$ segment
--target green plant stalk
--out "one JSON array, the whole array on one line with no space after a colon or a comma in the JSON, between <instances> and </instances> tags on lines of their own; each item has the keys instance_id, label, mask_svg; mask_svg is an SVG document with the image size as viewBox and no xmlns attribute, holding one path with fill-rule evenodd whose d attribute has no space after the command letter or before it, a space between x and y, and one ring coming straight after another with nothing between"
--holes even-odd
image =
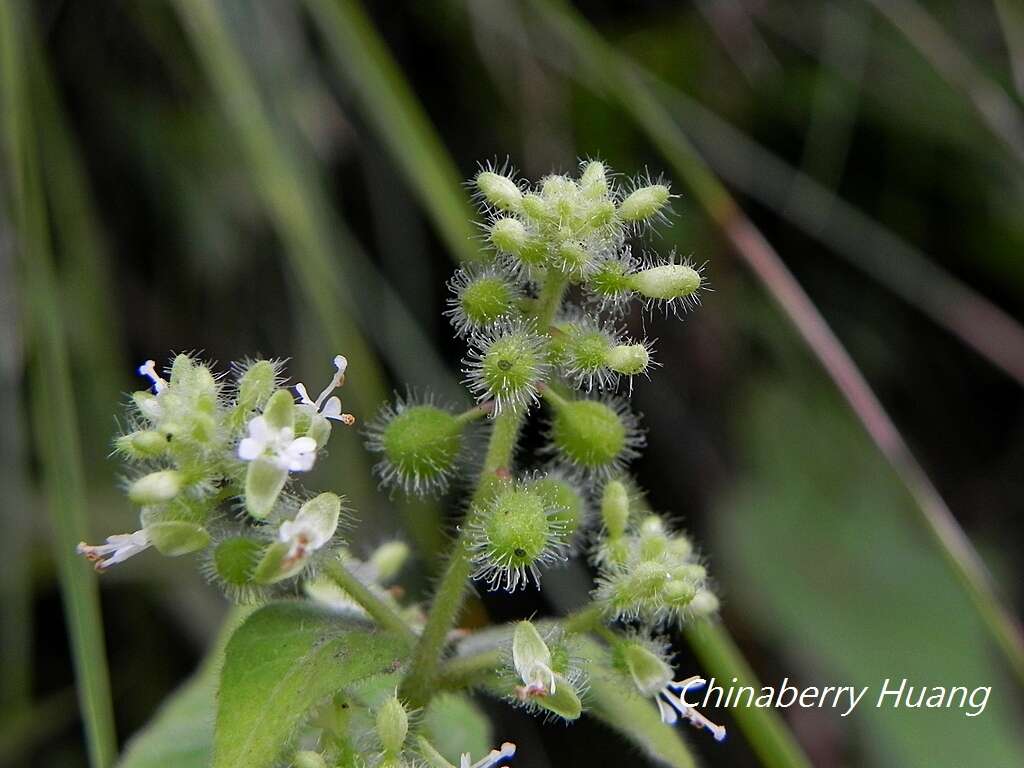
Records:
<instances>
[{"instance_id":1,"label":"green plant stalk","mask_svg":"<svg viewBox=\"0 0 1024 768\"><path fill-rule=\"evenodd\" d=\"M97 585L85 562L76 556L75 546L83 538L85 489L65 337L41 183L30 100L25 79L29 69L24 43L30 20L22 3L0 2L0 64L2 68L2 98L8 160L14 178L15 220L19 234L27 326L33 346L29 388L33 426L42 466L42 478L51 513L55 550L78 685L79 703L85 726L90 763L95 768L105 768L114 762L117 752Z\"/></svg>"},{"instance_id":2,"label":"green plant stalk","mask_svg":"<svg viewBox=\"0 0 1024 768\"><path fill-rule=\"evenodd\" d=\"M441 666L438 676L438 687L447 690L458 690L487 685L494 682L493 677L496 670L501 668L506 662L506 653L499 649L492 649L477 654L455 658L446 662Z\"/></svg>"},{"instance_id":3,"label":"green plant stalk","mask_svg":"<svg viewBox=\"0 0 1024 768\"><path fill-rule=\"evenodd\" d=\"M404 636L411 645L416 641L417 637L408 624L395 610L377 595L340 562L333 562L325 568L326 574L354 600L383 628Z\"/></svg>"},{"instance_id":4,"label":"green plant stalk","mask_svg":"<svg viewBox=\"0 0 1024 768\"><path fill-rule=\"evenodd\" d=\"M810 763L793 736L775 710L755 707L738 707L732 711L762 763L770 768L810 768ZM685 627L684 633L702 667L707 673L723 679L736 678L740 686L752 686L757 691L760 687L759 681L728 633L721 624L705 620L698 620Z\"/></svg>"},{"instance_id":5,"label":"green plant stalk","mask_svg":"<svg viewBox=\"0 0 1024 768\"><path fill-rule=\"evenodd\" d=\"M445 643L461 609L472 570L469 536L474 506L484 499L501 471L506 470L512 459L518 435L526 409L520 412L506 411L495 417L479 482L473 495L470 508L453 548L433 601L426 626L415 649L409 670L402 684L402 692L413 708L425 706L436 688L434 684ZM550 272L543 283L534 315L540 329L549 325L561 301L568 283L566 277Z\"/></svg>"},{"instance_id":6,"label":"green plant stalk","mask_svg":"<svg viewBox=\"0 0 1024 768\"><path fill-rule=\"evenodd\" d=\"M478 259L478 252L473 244L474 232L471 226L471 213L459 189L461 176L430 124L429 119L392 59L364 9L355 0L306 0L306 7L327 44L327 50L338 74L350 84L358 106L385 144L393 160L405 175L430 216L450 251L464 261Z\"/></svg>"},{"instance_id":7,"label":"green plant stalk","mask_svg":"<svg viewBox=\"0 0 1024 768\"><path fill-rule=\"evenodd\" d=\"M652 93L635 65L604 42L568 5L550 0L531 0L530 4L578 57L582 68L604 84L647 134L680 176L686 180L699 204L720 228L736 252L760 280L813 353L915 501L916 521L924 528L972 602L996 644L1006 656L1018 679L1024 683L1024 635L1015 617L999 597L987 568L847 351L771 245L740 208Z\"/></svg>"}]
</instances>

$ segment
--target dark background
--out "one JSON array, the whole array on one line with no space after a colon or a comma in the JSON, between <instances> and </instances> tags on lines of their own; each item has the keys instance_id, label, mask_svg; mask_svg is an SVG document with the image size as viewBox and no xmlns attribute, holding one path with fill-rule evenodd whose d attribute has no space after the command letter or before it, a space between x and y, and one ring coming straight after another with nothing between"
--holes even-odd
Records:
<instances>
[{"instance_id":1,"label":"dark background","mask_svg":"<svg viewBox=\"0 0 1024 768\"><path fill-rule=\"evenodd\" d=\"M528 178L575 168L577 158L599 156L624 175L648 169L674 181L674 224L650 245L708 262L704 307L683 319L646 319L662 367L635 387L635 407L645 415L649 447L634 469L655 508L673 514L699 541L723 599L723 618L764 683L880 685L887 676L933 685L993 685L989 709L972 720L955 711L909 712L863 707L849 719L827 710L784 713L815 765L1024 765L1020 687L915 515L913 502L779 308L728 245L717 225L618 98L588 76L568 48L529 7L496 2L371 4L366 9L463 179L486 159L509 157ZM577 9L603 38L659 79L653 90L773 245L851 354L1016 609L1020 610L1024 333L1014 319L1000 350L1018 374L1001 370L934 320L965 317L960 299L941 295L950 280L959 280L1016 319L1024 306L1024 153L996 135L970 97L996 87L1010 107L1010 135L1022 122L1020 20L1008 3L926 3L924 16L886 18L871 3L702 0L698 2L580 3ZM341 292L320 285L359 330L327 329L295 265L304 262L266 207L263 187L196 54L199 45L170 2L47 2L31 3L32 21L60 108L42 112L39 135L88 487L88 538L133 529L135 513L117 489L116 465L107 458L123 392L139 387L132 370L143 359L194 348L222 364L256 354L289 357L292 376L318 385L338 344L360 333L378 358L384 387L351 392L345 406L366 422L391 389L439 384L445 397L466 398L454 384L463 350L440 315L454 259L396 158L417 148L387 143L366 108L379 90L333 60L302 2L217 2L271 116L282 149L303 160L303 179L331 206L330 255ZM44 766L86 765L56 571L53 523L40 492L38 444L31 439L32 345L26 317L34 297L20 286L17 241L10 216L2 220L5 527L11 532L4 608L2 764ZM145 554L102 578L101 595L119 738L129 737L198 663L227 606L189 562ZM348 493L362 522L353 535L358 550L401 531L422 552L405 582L414 592L427 588L440 536L427 510L375 491L357 437L338 440L311 485ZM522 766L625 765L638 758L627 744L592 722L544 727L491 701L496 737L519 742ZM513 619L578 599L579 582L564 574L551 579L549 595L488 596L468 620ZM707 765L756 765L756 758L728 712L712 713L734 733L725 745L686 734ZM929 61L915 45L935 25L973 64L977 78L964 80L949 47ZM983 316L966 315L966 336L991 342L998 332ZM418 325L450 372L447 381L407 328ZM364 265L373 264L408 313L399 317ZM61 123L74 153L65 159L48 143ZM682 676L697 663L676 637ZM460 510L456 493L441 506L450 522ZM818 183L813 197L793 177L797 171ZM80 194L60 194L79 172ZM776 157L752 154L750 141Z\"/></svg>"}]
</instances>

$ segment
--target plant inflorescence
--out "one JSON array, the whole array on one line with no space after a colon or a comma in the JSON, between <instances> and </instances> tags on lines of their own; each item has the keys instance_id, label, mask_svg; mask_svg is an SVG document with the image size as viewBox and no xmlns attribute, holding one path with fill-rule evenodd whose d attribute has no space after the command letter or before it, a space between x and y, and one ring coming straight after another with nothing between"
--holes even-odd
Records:
<instances>
[{"instance_id":1,"label":"plant inflorescence","mask_svg":"<svg viewBox=\"0 0 1024 768\"><path fill-rule=\"evenodd\" d=\"M665 181L645 177L621 184L601 161L587 160L575 176L552 174L531 186L505 168L483 167L470 184L484 217L484 253L479 263L460 267L450 281L446 316L467 346L462 372L475 404L461 409L412 393L382 407L365 431L380 485L393 492L440 495L473 484L443 576L429 605L421 608L392 586L409 554L407 544L388 541L363 560L350 553L339 531L353 519L340 495L303 491L298 479L314 466L336 425L353 425L335 392L344 383L347 361L338 355L333 377L315 400L301 383L286 389L281 361L251 360L220 376L193 355L177 355L164 373L150 360L139 369L151 386L131 396L127 431L116 439L116 451L128 467L127 496L141 508L139 530L79 550L102 571L150 547L172 557L201 551L204 572L235 601L255 603L297 593L345 621L371 623L402 638L408 652L398 660L390 691L358 700L341 694L298 723L318 737L311 741L291 733L277 756L299 766L451 765L422 727L420 714L440 691L482 687L545 717L573 721L588 709L590 678L601 674L657 704L663 724L685 719L722 739L726 733L686 702L686 693L704 683L698 676L675 681L668 644L658 633L715 613L718 603L691 539L650 508L628 468L644 446L644 432L628 401L636 377L649 375L655 365L652 341L628 336L621 323L633 301L650 313L677 314L697 305L705 283L701 269L674 256L634 255L635 240L668 221L672 195ZM469 584L506 591L540 587L546 570L585 556L597 574L589 605L563 619L519 622L462 639L455 626ZM532 457L516 454L524 422L540 417L544 444ZM506 743L476 763L463 754L461 765L485 768L511 759L516 747ZM487 432L487 449L479 455L467 449L470 431Z\"/></svg>"}]
</instances>

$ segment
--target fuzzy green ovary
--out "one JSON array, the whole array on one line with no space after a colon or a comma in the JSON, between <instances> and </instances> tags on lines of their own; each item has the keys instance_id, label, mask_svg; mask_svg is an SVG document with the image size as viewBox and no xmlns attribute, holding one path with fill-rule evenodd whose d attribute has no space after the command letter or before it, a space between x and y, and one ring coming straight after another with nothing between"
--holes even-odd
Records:
<instances>
[{"instance_id":1,"label":"fuzzy green ovary","mask_svg":"<svg viewBox=\"0 0 1024 768\"><path fill-rule=\"evenodd\" d=\"M546 548L550 531L550 526L543 498L538 493L522 490L504 492L498 498L485 525L486 532L493 558L497 561L515 566L524 566L535 562Z\"/></svg>"},{"instance_id":2,"label":"fuzzy green ovary","mask_svg":"<svg viewBox=\"0 0 1024 768\"><path fill-rule=\"evenodd\" d=\"M251 583L253 574L263 552L264 544L254 539L242 537L234 537L223 540L217 547L214 553L213 560L218 577L225 583L232 586L241 587Z\"/></svg>"},{"instance_id":3,"label":"fuzzy green ovary","mask_svg":"<svg viewBox=\"0 0 1024 768\"><path fill-rule=\"evenodd\" d=\"M571 460L587 468L600 468L613 463L626 446L627 429L618 414L606 405L598 401L579 400L565 403L557 408L552 429L552 438L556 447Z\"/></svg>"},{"instance_id":4,"label":"fuzzy green ovary","mask_svg":"<svg viewBox=\"0 0 1024 768\"><path fill-rule=\"evenodd\" d=\"M483 379L494 395L506 395L521 391L531 385L542 365L543 361L530 340L525 336L514 334L497 340L486 353L482 362L481 373Z\"/></svg>"},{"instance_id":5,"label":"fuzzy green ovary","mask_svg":"<svg viewBox=\"0 0 1024 768\"><path fill-rule=\"evenodd\" d=\"M485 326L493 323L513 310L515 306L515 295L511 286L500 277L482 277L473 280L464 289L460 297L460 305L467 319L475 326Z\"/></svg>"},{"instance_id":6,"label":"fuzzy green ovary","mask_svg":"<svg viewBox=\"0 0 1024 768\"><path fill-rule=\"evenodd\" d=\"M435 406L421 405L405 409L386 425L382 438L384 452L388 459L403 472L417 476L430 477L451 469L457 457L461 443L461 430L457 417Z\"/></svg>"}]
</instances>

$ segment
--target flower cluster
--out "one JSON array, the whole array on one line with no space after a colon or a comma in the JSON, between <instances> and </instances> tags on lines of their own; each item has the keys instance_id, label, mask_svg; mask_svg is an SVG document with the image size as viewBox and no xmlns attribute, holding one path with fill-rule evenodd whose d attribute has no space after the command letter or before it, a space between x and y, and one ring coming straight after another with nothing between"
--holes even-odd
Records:
<instances>
[{"instance_id":1,"label":"flower cluster","mask_svg":"<svg viewBox=\"0 0 1024 768\"><path fill-rule=\"evenodd\" d=\"M470 183L484 218L482 227L488 251L479 263L462 266L450 280L446 315L468 348L463 364L466 386L477 404L460 412L421 398L401 400L384 408L370 429L370 448L380 456L377 472L382 485L420 494L449 492L454 476L479 477L454 556L467 558L471 577L491 589L511 591L540 584L543 572L586 548L598 573L587 630L602 626L616 638L627 627L632 651L621 651L619 639L609 645L619 670L624 684L658 703L664 723L704 721L682 696L695 680L676 682L664 652L653 638L657 628L712 614L718 605L690 540L645 506L627 469L645 443L640 421L627 402L637 376L648 376L655 365L653 342L625 330L634 300L644 311L676 316L698 305L704 285L703 269L674 256L634 255L634 239L667 222L673 195L664 180L644 177L622 184L600 160L583 161L577 176L552 174L533 185L520 180L506 167L485 166ZM543 636L527 621L514 628L505 683L510 699L546 715L572 720L581 712L587 665L570 664L565 633ZM543 410L543 441L536 464L514 462L520 427L536 410ZM491 423L489 449L477 462L463 447L473 422ZM642 654L656 658L657 685L637 675ZM718 739L725 730L707 723Z\"/></svg>"},{"instance_id":2,"label":"flower cluster","mask_svg":"<svg viewBox=\"0 0 1024 768\"><path fill-rule=\"evenodd\" d=\"M177 355L165 372L150 360L138 369L150 387L131 396L126 432L116 439L116 452L128 467L127 495L140 509L140 529L79 550L102 571L151 547L172 556L202 551L206 573L234 599L250 603L278 594L303 595L340 626L378 624L411 648L407 658L396 652L394 674L358 701L342 691L303 716L280 752L301 768L434 766L440 768L492 768L511 760L517 747L507 742L475 762L459 743L439 751L417 719L440 688L485 686L539 716L574 722L612 676L627 692L652 700L666 726L684 719L722 739L726 732L687 702L686 694L704 683L699 676L676 680L668 647L655 633L714 613L719 605L691 540L649 508L628 468L645 444L639 418L628 403L635 379L655 368L653 342L628 332L631 305L675 315L698 304L703 270L673 257L633 256L633 240L668 220L672 195L666 182L645 177L621 184L601 161L588 160L575 176L554 174L531 186L498 167L483 168L471 182L484 216L485 258L455 271L445 314L468 349L462 364L469 397L461 408L412 392L384 406L366 428L367 448L377 459L374 471L382 487L411 494L447 494L473 485L451 554L428 613L394 583L411 552L397 539L357 557L337 533L347 516L341 495L303 491L298 479L315 467L336 425L354 425L336 392L346 382L347 359L336 355L333 376L314 400L303 383L286 389L280 361L252 360L218 376L194 355ZM470 633L455 627L470 581L498 592L540 587L545 571L584 554L597 574L589 605L561 620L515 622L488 633ZM539 417L540 447L530 456L517 452L527 419Z\"/></svg>"},{"instance_id":3,"label":"flower cluster","mask_svg":"<svg viewBox=\"0 0 1024 768\"><path fill-rule=\"evenodd\" d=\"M343 498L329 492L310 497L299 488L295 477L312 469L331 434L331 420L350 425L353 417L342 413L340 399L331 393L343 383L346 359L335 357L336 375L315 402L310 400L302 383L296 386L299 402L284 385L281 362L261 359L233 367L228 377L218 376L194 355L178 354L164 375L150 359L138 369L150 386L133 394L126 419L129 429L115 440L116 452L127 464L129 499L141 507L139 531L110 536L103 545L80 544L78 550L102 571L151 547L168 556L205 552L204 570L234 598L245 601L273 591L271 586L288 581L327 557L342 518ZM238 507L246 512L241 518L231 512Z\"/></svg>"}]
</instances>

